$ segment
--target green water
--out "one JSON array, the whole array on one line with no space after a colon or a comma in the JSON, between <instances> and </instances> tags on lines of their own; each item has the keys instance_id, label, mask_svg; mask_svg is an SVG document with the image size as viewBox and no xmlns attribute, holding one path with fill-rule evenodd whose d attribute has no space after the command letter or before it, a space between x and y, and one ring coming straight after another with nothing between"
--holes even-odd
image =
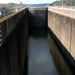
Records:
<instances>
[{"instance_id":1,"label":"green water","mask_svg":"<svg viewBox=\"0 0 75 75\"><path fill-rule=\"evenodd\" d=\"M67 64L64 60L64 59L60 53L55 43L50 35L47 31L46 29L32 29L29 31L28 46L27 50L28 56L28 73L26 74L31 75L73 75L70 69L67 65Z\"/></svg>"}]
</instances>

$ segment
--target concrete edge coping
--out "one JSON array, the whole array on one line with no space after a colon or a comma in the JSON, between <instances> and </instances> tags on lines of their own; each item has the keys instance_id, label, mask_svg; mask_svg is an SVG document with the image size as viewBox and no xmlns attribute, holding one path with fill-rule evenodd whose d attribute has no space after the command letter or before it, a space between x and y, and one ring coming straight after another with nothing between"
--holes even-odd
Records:
<instances>
[{"instance_id":1,"label":"concrete edge coping","mask_svg":"<svg viewBox=\"0 0 75 75\"><path fill-rule=\"evenodd\" d=\"M6 16L0 19L0 23L1 23L10 18L14 16L22 11L26 9L26 7L23 8L18 11Z\"/></svg>"},{"instance_id":2,"label":"concrete edge coping","mask_svg":"<svg viewBox=\"0 0 75 75\"><path fill-rule=\"evenodd\" d=\"M50 11L59 14L59 15L63 15L63 16L70 17L70 18L75 19L75 15L74 14L75 14L75 9L69 9L69 8L60 8L60 7L48 7L48 11ZM67 11L67 12L64 12L64 11ZM62 11L63 11L63 12Z\"/></svg>"}]
</instances>

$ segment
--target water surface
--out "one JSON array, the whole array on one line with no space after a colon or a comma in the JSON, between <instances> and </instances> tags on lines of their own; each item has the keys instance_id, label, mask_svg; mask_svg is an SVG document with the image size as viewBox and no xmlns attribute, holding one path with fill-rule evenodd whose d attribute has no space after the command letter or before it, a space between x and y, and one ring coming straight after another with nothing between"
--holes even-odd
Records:
<instances>
[{"instance_id":1,"label":"water surface","mask_svg":"<svg viewBox=\"0 0 75 75\"><path fill-rule=\"evenodd\" d=\"M49 51L49 45L48 40L47 33L45 29L34 29L36 30L31 30L29 34L28 45L28 75L59 75L56 68L51 55Z\"/></svg>"},{"instance_id":2,"label":"water surface","mask_svg":"<svg viewBox=\"0 0 75 75\"><path fill-rule=\"evenodd\" d=\"M29 31L28 46L27 50L28 56L28 75L74 75L74 74L70 68L67 64L67 63L64 59L64 58L61 54L59 49L50 35L47 31L46 29L32 29Z\"/></svg>"}]
</instances>

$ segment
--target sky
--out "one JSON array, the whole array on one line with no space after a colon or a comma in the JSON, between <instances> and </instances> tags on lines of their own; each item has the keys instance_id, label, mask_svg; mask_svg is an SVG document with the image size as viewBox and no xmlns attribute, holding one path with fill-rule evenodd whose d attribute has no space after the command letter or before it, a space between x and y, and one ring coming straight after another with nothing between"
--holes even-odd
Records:
<instances>
[{"instance_id":1,"label":"sky","mask_svg":"<svg viewBox=\"0 0 75 75\"><path fill-rule=\"evenodd\" d=\"M28 4L33 4L46 3L51 3L55 1L59 1L57 0L0 0L0 4L3 3L11 3L9 2L18 3L22 3L20 2Z\"/></svg>"}]
</instances>

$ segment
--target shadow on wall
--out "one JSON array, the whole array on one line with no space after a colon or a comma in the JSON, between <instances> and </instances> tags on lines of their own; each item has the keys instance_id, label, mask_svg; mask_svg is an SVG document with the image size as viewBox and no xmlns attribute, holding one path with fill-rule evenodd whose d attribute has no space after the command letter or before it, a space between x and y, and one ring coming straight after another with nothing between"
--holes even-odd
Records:
<instances>
[{"instance_id":1,"label":"shadow on wall","mask_svg":"<svg viewBox=\"0 0 75 75\"><path fill-rule=\"evenodd\" d=\"M25 14L19 22L15 27L12 32L11 32L5 40L3 44L0 48L0 75L23 75L24 64L25 58L26 49L27 45L26 47L27 43L28 33L28 11L27 9Z\"/></svg>"},{"instance_id":2,"label":"shadow on wall","mask_svg":"<svg viewBox=\"0 0 75 75\"><path fill-rule=\"evenodd\" d=\"M36 14L32 13L29 12L29 27L36 27L38 24L37 18ZM36 12L36 11L35 10L35 12Z\"/></svg>"},{"instance_id":3,"label":"shadow on wall","mask_svg":"<svg viewBox=\"0 0 75 75\"><path fill-rule=\"evenodd\" d=\"M30 8L29 11L29 27L36 28L41 28L39 27L43 28L41 27L47 27L47 8L40 8L34 9L36 8Z\"/></svg>"}]
</instances>

